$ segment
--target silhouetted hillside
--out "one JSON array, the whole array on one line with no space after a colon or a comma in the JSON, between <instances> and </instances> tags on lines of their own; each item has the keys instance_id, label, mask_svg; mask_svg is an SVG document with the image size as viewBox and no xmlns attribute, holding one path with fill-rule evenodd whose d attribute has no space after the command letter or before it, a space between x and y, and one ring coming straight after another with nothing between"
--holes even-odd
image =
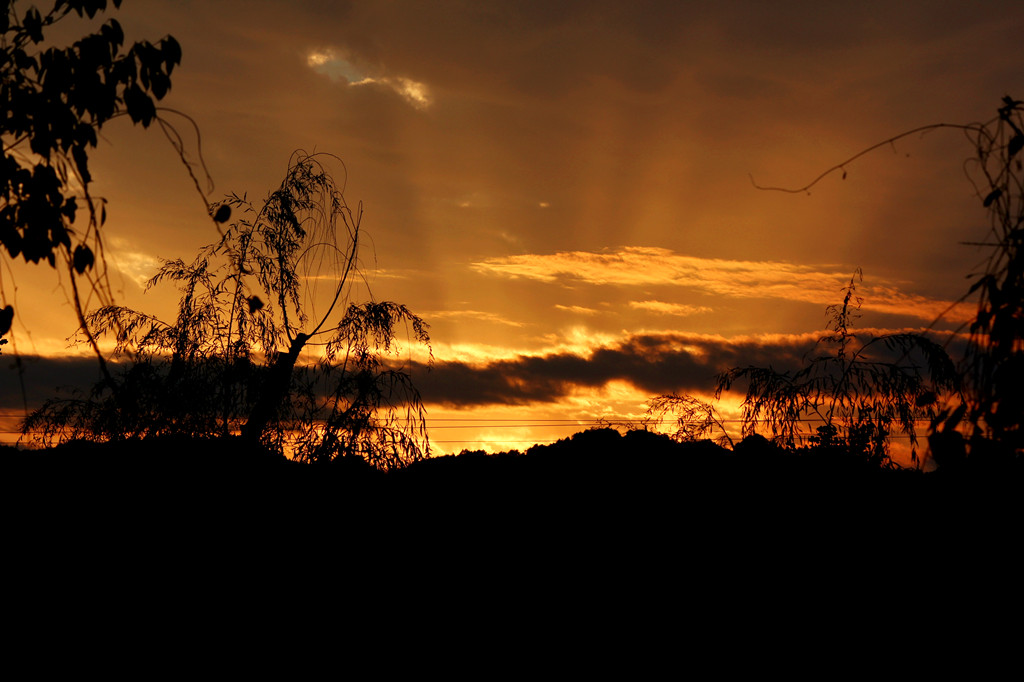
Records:
<instances>
[{"instance_id":1,"label":"silhouetted hillside","mask_svg":"<svg viewBox=\"0 0 1024 682\"><path fill-rule=\"evenodd\" d=\"M917 589L923 579L940 588L964 575L956 567L968 560L976 577L1004 564L1021 526L1019 465L997 471L930 473L878 469L834 453L786 452L761 439L747 439L732 452L708 443L679 444L652 433L593 430L524 453L470 454L429 459L386 474L347 456L322 465L298 464L230 441L94 444L72 443L47 452L0 451L0 508L5 520L5 546L18 575L9 585L30 596L27 585L64 594L159 595L169 609L201 594L204 604L222 604L226 594L242 611L266 608L266 598L290 605L296 600L318 613L326 602L347 609L352 599L383 599L396 605L381 613L447 613L453 608L470 608L485 623L522 609L536 614L565 609L571 619L608 608L608 600L645 609L683 611L702 603L717 619L768 600L773 614L801 603L825 610L856 608L861 595ZM851 595L847 606L836 606L834 594Z\"/></svg>"},{"instance_id":2,"label":"silhouetted hillside","mask_svg":"<svg viewBox=\"0 0 1024 682\"><path fill-rule=\"evenodd\" d=\"M572 521L574 532L625 523L664 528L685 522L705 529L789 525L790 530L817 531L834 522L880 524L885 519L898 524L945 515L955 509L975 511L1015 500L1024 477L1018 462L952 467L932 473L879 468L861 459L834 452L782 450L761 437L748 438L731 451L708 442L682 443L642 430L622 435L611 429L595 429L520 453L485 454L481 452L432 458L386 474L353 457L319 465L299 464L235 441L147 441L104 444L77 442L44 451L1 450L3 497L10 513L69 519L101 519L114 525L200 526L203 519L228 516L239 527L365 521L371 526L428 529L438 523L483 529L494 523L507 529L518 525L553 533L548 523Z\"/></svg>"}]
</instances>

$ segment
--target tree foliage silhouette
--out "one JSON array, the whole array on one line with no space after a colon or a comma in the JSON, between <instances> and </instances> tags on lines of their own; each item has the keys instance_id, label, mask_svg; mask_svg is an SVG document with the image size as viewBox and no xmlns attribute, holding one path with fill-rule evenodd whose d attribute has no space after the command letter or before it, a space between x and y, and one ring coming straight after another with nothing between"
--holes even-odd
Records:
<instances>
[{"instance_id":1,"label":"tree foliage silhouette","mask_svg":"<svg viewBox=\"0 0 1024 682\"><path fill-rule=\"evenodd\" d=\"M769 367L735 367L719 375L716 399L741 379L748 383L743 405L743 434L749 435L766 428L776 440L790 447L805 443L831 449L843 449L881 464L889 461L889 442L895 428L910 438L913 461L916 457L917 439L916 420L935 418L940 397L956 394L960 381L953 362L942 347L918 333L898 333L862 338L851 329L862 301L856 294L857 271L846 289L842 304L828 307L828 334L822 336L800 370L779 372Z\"/></svg>"},{"instance_id":2,"label":"tree foliage silhouette","mask_svg":"<svg viewBox=\"0 0 1024 682\"><path fill-rule=\"evenodd\" d=\"M994 449L1019 454L1024 452L1024 395L1020 389L1020 377L1024 375L1024 255L1021 248L1024 237L1024 165L1021 152L1024 148L1024 102L1005 96L994 118L979 123L959 124L937 123L909 130L872 146L825 171L807 185L797 188L763 187L755 184L761 189L803 193L830 175L840 171L845 176L849 165L858 158L909 136L943 128L963 131L974 154L965 161L964 170L989 218L989 231L986 239L971 244L987 248L989 254L980 270L969 275L975 280L960 302L976 295L979 301L975 318L969 325L967 350L959 366L965 387L959 401L952 401L937 413L931 428L939 438L933 439L933 449L987 451ZM965 424L971 442L965 445L960 433Z\"/></svg>"},{"instance_id":3,"label":"tree foliage silhouette","mask_svg":"<svg viewBox=\"0 0 1024 682\"><path fill-rule=\"evenodd\" d=\"M690 395L665 394L651 399L647 413L648 417L660 425L670 414L676 428L671 437L678 442L695 442L709 438L722 447L734 447L734 443L721 416L713 404Z\"/></svg>"},{"instance_id":4,"label":"tree foliage silhouette","mask_svg":"<svg viewBox=\"0 0 1024 682\"><path fill-rule=\"evenodd\" d=\"M1020 157L1024 144L1024 103L1005 96L996 118L967 132L978 155L967 166L977 193L989 215L990 226L989 239L982 244L990 249L989 258L968 293L979 293L978 312L970 327L970 342L965 360L965 371L970 387L965 413L972 428L973 436L1001 443L1019 453L1024 450L1024 397L1021 390L1021 378L1024 374L1024 255L1021 248L1024 237L1024 166ZM956 423L958 410L950 410L945 422Z\"/></svg>"},{"instance_id":5,"label":"tree foliage silhouette","mask_svg":"<svg viewBox=\"0 0 1024 682\"><path fill-rule=\"evenodd\" d=\"M107 9L107 0L58 0L45 15L33 6L20 13L14 0L5 0L0 7L0 101L4 114L0 118L3 158L0 168L0 243L9 258L35 263L46 261L52 267L66 269L80 323L84 322L76 276L85 277L91 290L110 302L103 267L101 229L107 217L103 200L90 195L91 174L88 153L97 146L98 133L109 120L123 116L145 127L156 121L185 161L180 135L158 117L155 101L163 98L170 88L172 71L182 58L178 42L169 35L154 44L142 40L126 48L122 26L113 18L66 49L45 45L45 32L71 15L92 19ZM7 320L0 320L0 337L11 329ZM111 0L116 9L121 0Z\"/></svg>"},{"instance_id":6,"label":"tree foliage silhouette","mask_svg":"<svg viewBox=\"0 0 1024 682\"><path fill-rule=\"evenodd\" d=\"M230 195L221 206L233 207L239 216L218 242L203 248L194 262L166 261L148 286L171 282L181 291L177 317L173 324L125 307L105 306L87 317L97 336L113 336L116 356L133 358L127 369L113 380L100 382L88 396L51 400L24 422L25 432L38 432L44 443L82 437L105 440L153 436L220 437L234 434L310 462L328 461L340 455L358 455L380 468L394 468L425 456L429 450L423 405L408 373L398 363L402 327L412 342L430 348L426 324L404 306L393 302L351 302L352 284L359 276L361 204L352 209L324 163L338 160L326 155L295 152L281 186L258 208L244 196ZM311 347L319 351L311 363L299 363L300 355Z\"/></svg>"}]
</instances>

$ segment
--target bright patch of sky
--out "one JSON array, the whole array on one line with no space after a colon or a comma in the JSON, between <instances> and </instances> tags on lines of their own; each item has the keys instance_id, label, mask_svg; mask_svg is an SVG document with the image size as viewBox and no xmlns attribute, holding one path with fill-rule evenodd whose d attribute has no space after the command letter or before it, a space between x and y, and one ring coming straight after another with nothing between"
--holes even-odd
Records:
<instances>
[{"instance_id":1,"label":"bright patch of sky","mask_svg":"<svg viewBox=\"0 0 1024 682\"><path fill-rule=\"evenodd\" d=\"M315 71L336 80L343 80L351 87L378 85L391 90L399 95L415 108L422 109L429 107L433 100L428 85L403 76L373 76L358 68L331 48L311 51L307 55L307 65Z\"/></svg>"},{"instance_id":2,"label":"bright patch of sky","mask_svg":"<svg viewBox=\"0 0 1024 682\"><path fill-rule=\"evenodd\" d=\"M131 242L122 238L114 236L109 241L108 255L113 265L139 286L144 289L147 283L157 272L160 266L160 260L150 254L140 250Z\"/></svg>"}]
</instances>

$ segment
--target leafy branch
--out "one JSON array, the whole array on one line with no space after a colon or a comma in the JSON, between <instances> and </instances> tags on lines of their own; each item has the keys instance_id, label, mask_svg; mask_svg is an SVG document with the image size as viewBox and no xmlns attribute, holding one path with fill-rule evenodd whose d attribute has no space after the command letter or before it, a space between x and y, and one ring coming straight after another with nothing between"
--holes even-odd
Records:
<instances>
[{"instance_id":1,"label":"leafy branch","mask_svg":"<svg viewBox=\"0 0 1024 682\"><path fill-rule=\"evenodd\" d=\"M747 385L743 408L743 434L749 435L766 428L775 439L792 448L804 442L814 445L843 448L881 463L889 460L889 440L895 428L909 437L914 461L918 443L916 421L935 417L938 397L958 393L960 380L952 361L941 346L917 333L888 334L861 339L851 328L862 301L856 294L857 271L846 288L842 304L829 306L828 334L821 337L799 370L779 372L770 367L734 367L717 377L716 399L742 379ZM821 423L812 434L809 423Z\"/></svg>"},{"instance_id":2,"label":"leafy branch","mask_svg":"<svg viewBox=\"0 0 1024 682\"><path fill-rule=\"evenodd\" d=\"M871 146L825 171L801 188L764 187L751 180L758 189L795 193L807 191L827 176L840 171L846 174L846 166L863 156L908 136L942 128L962 130L974 152L964 163L964 171L989 219L988 236L969 244L989 248L989 254L980 270L969 275L975 281L953 306L974 296L978 299L976 317L968 326L968 343L959 367L963 382L962 403L954 402L935 413L931 429L944 437L935 439L935 445L966 453L967 447L958 431L965 422L971 439L971 449L990 450L1019 454L1024 452L1024 394L1020 390L1020 377L1024 375L1024 256L1021 249L1024 238L1024 165L1020 156L1024 147L1024 102L1005 95L995 117L984 122L963 125L939 123L915 128Z\"/></svg>"},{"instance_id":3,"label":"leafy branch","mask_svg":"<svg viewBox=\"0 0 1024 682\"><path fill-rule=\"evenodd\" d=\"M707 439L711 439L720 446L734 448L734 443L725 426L724 421L713 404L688 395L665 394L650 400L647 415L658 423L664 422L670 415L675 422L676 429L672 435L673 439L679 442L695 442Z\"/></svg>"}]
</instances>

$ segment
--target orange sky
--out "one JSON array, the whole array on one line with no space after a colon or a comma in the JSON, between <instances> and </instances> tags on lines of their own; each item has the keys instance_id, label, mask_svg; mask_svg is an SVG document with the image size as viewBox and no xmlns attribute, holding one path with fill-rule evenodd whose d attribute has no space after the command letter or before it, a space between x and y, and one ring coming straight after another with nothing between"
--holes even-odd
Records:
<instances>
[{"instance_id":1,"label":"orange sky","mask_svg":"<svg viewBox=\"0 0 1024 682\"><path fill-rule=\"evenodd\" d=\"M864 147L909 128L936 122L964 123L991 118L1003 95L1024 96L1024 67L1019 46L1024 10L1020 2L704 3L634 2L200 2L128 0L116 14L129 41L174 35L184 51L165 105L188 113L198 125L215 198L232 191L260 198L279 183L293 149L337 153L348 167L347 199L364 202L368 276L375 298L403 302L429 322L438 366L421 380L439 449L520 447L577 431L577 425L512 427L498 419L555 420L638 417L648 397L671 390L707 392L712 374L733 364L799 357L856 267L863 269L864 327L920 329L966 288L965 276L983 255L957 242L981 238L986 219L961 168L971 149L961 134L945 130L901 141L849 166L847 179L829 178L807 196L758 191L750 184L800 185ZM118 302L172 318L177 292L140 289L161 258L190 258L216 237L185 171L158 130L138 131L121 119L107 126L93 158L94 193L109 199L105 236ZM15 264L3 274L9 299L16 283L18 352L62 358L76 323L52 270ZM32 400L47 396L61 373L29 366L25 376ZM15 374L4 374L4 408L18 406ZM185 136L194 159L196 139L184 122L169 116ZM88 23L69 19L66 35L77 37Z\"/></svg>"}]
</instances>

